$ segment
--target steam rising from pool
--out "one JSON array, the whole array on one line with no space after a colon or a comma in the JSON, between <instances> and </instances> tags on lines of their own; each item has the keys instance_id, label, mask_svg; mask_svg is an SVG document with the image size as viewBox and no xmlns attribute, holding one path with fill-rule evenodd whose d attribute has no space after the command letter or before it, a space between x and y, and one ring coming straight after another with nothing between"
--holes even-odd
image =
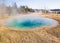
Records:
<instances>
[{"instance_id":1,"label":"steam rising from pool","mask_svg":"<svg viewBox=\"0 0 60 43\"><path fill-rule=\"evenodd\" d=\"M5 25L12 28L21 28L24 29L22 28L26 29L39 27L50 26L54 26L58 24L59 23L55 20L47 18L41 17L38 15L19 15L21 16L17 16L13 18L11 18L6 21L5 20Z\"/></svg>"}]
</instances>

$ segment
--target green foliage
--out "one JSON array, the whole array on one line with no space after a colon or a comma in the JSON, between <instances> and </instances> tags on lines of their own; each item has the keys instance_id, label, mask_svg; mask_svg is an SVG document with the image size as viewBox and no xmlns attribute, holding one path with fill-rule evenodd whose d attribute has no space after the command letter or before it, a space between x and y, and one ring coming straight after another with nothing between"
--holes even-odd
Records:
<instances>
[{"instance_id":1,"label":"green foliage","mask_svg":"<svg viewBox=\"0 0 60 43\"><path fill-rule=\"evenodd\" d=\"M25 13L29 12L33 12L35 11L27 6L21 6L21 8Z\"/></svg>"}]
</instances>

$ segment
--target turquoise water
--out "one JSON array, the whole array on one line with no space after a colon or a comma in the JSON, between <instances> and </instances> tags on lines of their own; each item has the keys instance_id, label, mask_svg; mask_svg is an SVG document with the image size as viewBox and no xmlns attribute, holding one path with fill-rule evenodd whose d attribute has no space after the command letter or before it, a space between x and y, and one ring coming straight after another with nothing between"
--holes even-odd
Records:
<instances>
[{"instance_id":1,"label":"turquoise water","mask_svg":"<svg viewBox=\"0 0 60 43\"><path fill-rule=\"evenodd\" d=\"M31 28L40 27L45 25L47 24L43 22L45 21L39 20L32 20L32 21L28 19L26 20L22 20L22 22L19 21L21 20L13 20L7 23L7 26L12 27L25 28Z\"/></svg>"},{"instance_id":2,"label":"turquoise water","mask_svg":"<svg viewBox=\"0 0 60 43\"><path fill-rule=\"evenodd\" d=\"M5 25L12 28L19 28L26 29L39 27L46 26L53 26L58 24L58 22L52 19L39 17L36 18L35 16L34 18L30 17L21 18L17 17L19 18L10 19L5 22Z\"/></svg>"}]
</instances>

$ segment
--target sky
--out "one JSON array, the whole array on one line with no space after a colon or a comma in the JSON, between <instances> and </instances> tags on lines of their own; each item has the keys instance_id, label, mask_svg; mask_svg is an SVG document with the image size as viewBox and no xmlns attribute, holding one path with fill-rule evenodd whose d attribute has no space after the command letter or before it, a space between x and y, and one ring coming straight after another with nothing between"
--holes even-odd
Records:
<instances>
[{"instance_id":1,"label":"sky","mask_svg":"<svg viewBox=\"0 0 60 43\"><path fill-rule=\"evenodd\" d=\"M4 2L6 5L14 5L12 4L16 2L17 6L25 5L29 7L29 8L38 9L60 9L60 0L0 0L0 3Z\"/></svg>"}]
</instances>

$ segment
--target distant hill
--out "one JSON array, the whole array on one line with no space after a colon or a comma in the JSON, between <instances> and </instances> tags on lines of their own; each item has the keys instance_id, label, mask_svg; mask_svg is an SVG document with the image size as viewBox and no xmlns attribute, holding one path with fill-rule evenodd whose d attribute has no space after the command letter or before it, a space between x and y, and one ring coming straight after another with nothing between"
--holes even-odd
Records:
<instances>
[{"instance_id":1,"label":"distant hill","mask_svg":"<svg viewBox=\"0 0 60 43\"><path fill-rule=\"evenodd\" d=\"M51 9L51 11L60 11L60 9Z\"/></svg>"}]
</instances>

